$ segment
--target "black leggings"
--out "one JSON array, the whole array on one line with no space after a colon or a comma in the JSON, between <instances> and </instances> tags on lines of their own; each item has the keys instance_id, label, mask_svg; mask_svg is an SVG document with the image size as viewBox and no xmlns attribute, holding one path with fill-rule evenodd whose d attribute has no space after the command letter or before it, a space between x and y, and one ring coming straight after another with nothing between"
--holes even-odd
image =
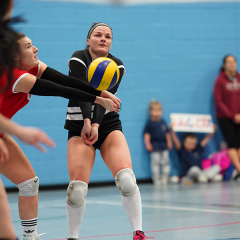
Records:
<instances>
[{"instance_id":1,"label":"black leggings","mask_svg":"<svg viewBox=\"0 0 240 240\"><path fill-rule=\"evenodd\" d=\"M226 142L227 142L228 148L236 148L236 149L240 148L240 124L237 124L232 121L232 120L225 118L218 118L218 122L221 129L221 130Z\"/></svg>"}]
</instances>

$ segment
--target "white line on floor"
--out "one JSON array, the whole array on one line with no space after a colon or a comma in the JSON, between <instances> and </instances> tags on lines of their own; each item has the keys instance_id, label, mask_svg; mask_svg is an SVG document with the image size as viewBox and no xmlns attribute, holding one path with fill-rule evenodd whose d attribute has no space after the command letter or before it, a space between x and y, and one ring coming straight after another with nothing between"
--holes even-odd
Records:
<instances>
[{"instance_id":1,"label":"white line on floor","mask_svg":"<svg viewBox=\"0 0 240 240\"><path fill-rule=\"evenodd\" d=\"M221 210L213 209L195 208L182 207L170 206L152 205L142 204L143 209L144 208L161 209L169 210L186 211L203 212L213 213L228 214L240 214L240 211L233 211ZM87 204L92 204L109 205L118 206L122 206L122 203L118 202L101 201L87 200Z\"/></svg>"}]
</instances>

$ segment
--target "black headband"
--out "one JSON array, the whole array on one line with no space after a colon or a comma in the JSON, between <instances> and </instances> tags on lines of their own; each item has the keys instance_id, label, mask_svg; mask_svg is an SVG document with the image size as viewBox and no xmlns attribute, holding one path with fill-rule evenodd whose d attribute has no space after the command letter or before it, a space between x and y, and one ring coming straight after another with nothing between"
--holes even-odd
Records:
<instances>
[{"instance_id":1,"label":"black headband","mask_svg":"<svg viewBox=\"0 0 240 240\"><path fill-rule=\"evenodd\" d=\"M101 22L99 23L98 23L92 26L89 31L87 37L87 39L89 39L91 34L92 34L93 30L98 27L101 26L106 26L107 27L112 31L109 25L105 23Z\"/></svg>"}]
</instances>

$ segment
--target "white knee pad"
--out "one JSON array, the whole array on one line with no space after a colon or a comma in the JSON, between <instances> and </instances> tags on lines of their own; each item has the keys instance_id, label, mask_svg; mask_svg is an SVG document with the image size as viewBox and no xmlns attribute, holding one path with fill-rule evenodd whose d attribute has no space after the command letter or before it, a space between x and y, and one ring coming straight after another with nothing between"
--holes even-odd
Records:
<instances>
[{"instance_id":1,"label":"white knee pad","mask_svg":"<svg viewBox=\"0 0 240 240\"><path fill-rule=\"evenodd\" d=\"M39 179L36 175L35 177L23 182L19 184L17 184L17 186L19 190L19 195L25 197L29 197L36 196L38 194L39 184Z\"/></svg>"},{"instance_id":2,"label":"white knee pad","mask_svg":"<svg viewBox=\"0 0 240 240\"><path fill-rule=\"evenodd\" d=\"M85 199L87 195L88 188L88 184L82 181L76 180L74 180L70 182L68 187L67 190L67 196L66 200L69 205L75 207L79 207L84 205L85 203Z\"/></svg>"},{"instance_id":3,"label":"white knee pad","mask_svg":"<svg viewBox=\"0 0 240 240\"><path fill-rule=\"evenodd\" d=\"M125 196L132 195L138 192L139 190L139 189L136 183L136 179L134 174L132 170L128 168L124 169L123 169L118 172L115 177L115 182L122 195Z\"/></svg>"}]
</instances>

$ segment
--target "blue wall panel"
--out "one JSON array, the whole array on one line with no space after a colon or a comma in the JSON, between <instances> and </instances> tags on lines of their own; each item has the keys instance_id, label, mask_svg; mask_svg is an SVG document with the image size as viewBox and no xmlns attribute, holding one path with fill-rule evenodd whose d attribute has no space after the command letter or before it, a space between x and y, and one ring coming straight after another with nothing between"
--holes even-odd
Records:
<instances>
[{"instance_id":1,"label":"blue wall panel","mask_svg":"<svg viewBox=\"0 0 240 240\"><path fill-rule=\"evenodd\" d=\"M164 117L168 123L171 112L212 114L215 120L212 93L213 85L224 55L230 53L239 58L240 50L240 3L235 2L221 3L162 4L131 6L113 6L66 2L58 2L25 0L15 2L14 15L22 14L27 19L28 23L19 25L17 29L23 32L32 39L34 45L39 48L38 57L46 64L66 74L68 73L67 62L74 51L85 47L86 36L91 23L101 21L106 22L113 27L113 43L111 53L124 61L127 72L118 91L118 96L122 100L123 108L120 114L123 124L123 129L131 151L134 171L138 179L150 178L149 157L144 148L142 133L147 117L147 110L149 101L154 98L162 102L164 110ZM63 128L68 100L55 97L37 97L33 96L29 104L16 115L13 120L23 125L31 125L43 129L53 138L57 145L55 149L49 149L47 154L41 153L32 147L19 143L31 162L40 180L41 185L61 184L69 182L66 159L67 133ZM104 164L98 152L91 178L91 182L114 180L110 172ZM221 135L219 131L207 147L205 155L210 152L215 151L221 139ZM179 163L175 151L171 151L172 174L179 174ZM10 182L3 178L6 188L14 185ZM200 133L199 138L204 137Z\"/></svg>"}]
</instances>

